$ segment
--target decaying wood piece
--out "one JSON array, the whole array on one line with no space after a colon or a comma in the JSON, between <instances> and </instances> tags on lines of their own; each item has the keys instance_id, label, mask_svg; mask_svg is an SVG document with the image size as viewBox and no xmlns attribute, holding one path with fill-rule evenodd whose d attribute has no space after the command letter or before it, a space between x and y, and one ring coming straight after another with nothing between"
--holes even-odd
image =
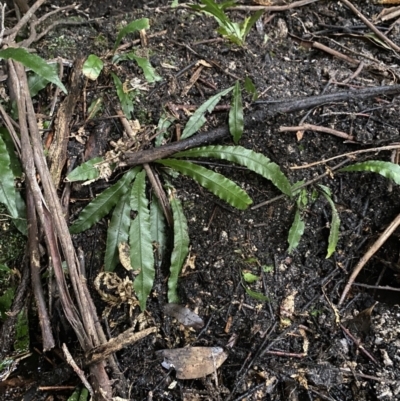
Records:
<instances>
[{"instance_id":1,"label":"decaying wood piece","mask_svg":"<svg viewBox=\"0 0 400 401\"><path fill-rule=\"evenodd\" d=\"M84 60L83 58L79 58L75 61L70 81L71 83L68 94L58 109L54 127L54 134L53 141L49 149L48 160L49 158L51 164L50 173L56 188L59 186L62 171L67 159L67 147L70 135L70 125L76 104L81 92L81 87L82 67Z\"/></svg>"},{"instance_id":2,"label":"decaying wood piece","mask_svg":"<svg viewBox=\"0 0 400 401\"><path fill-rule=\"evenodd\" d=\"M48 252L53 264L56 281L64 313L73 328L84 351L87 352L102 343L105 337L101 327L96 321L95 309L86 286L86 280L80 271L78 259L75 252L59 199L48 169L45 158L32 102L29 92L26 74L22 65L10 60L8 64L9 68L10 80L17 98L22 150L22 162L26 176L26 182L32 192L37 214L41 223ZM112 390L111 383L105 370L105 361L90 365L90 369L96 400L110 400L112 396ZM74 294L75 303L70 295L62 267L63 260L66 261ZM39 175L43 189L43 195L38 184L36 174Z\"/></svg>"},{"instance_id":3,"label":"decaying wood piece","mask_svg":"<svg viewBox=\"0 0 400 401\"><path fill-rule=\"evenodd\" d=\"M139 332L135 332L136 329L134 327L127 330L116 337L112 338L108 342L101 345L97 347L92 349L87 355L87 363L90 364L97 363L102 360L106 358L111 354L116 352L127 346L132 344L147 336L152 333L156 333L157 329L156 327L151 327L143 330Z\"/></svg>"},{"instance_id":4,"label":"decaying wood piece","mask_svg":"<svg viewBox=\"0 0 400 401\"><path fill-rule=\"evenodd\" d=\"M260 109L245 115L245 127L258 122L262 123L267 118L275 115L279 113L286 113L298 111L315 107L334 102L340 102L358 99L364 99L376 96L400 94L400 85L392 85L390 86L380 86L355 90L344 91L330 94L313 96L288 100L272 100L256 102L255 106L259 105ZM229 131L228 127L222 127L205 132L199 133L187 139L144 151L136 152L126 152L124 161L119 166L133 166L146 163L150 163L163 158L171 156L175 153L214 142L229 136Z\"/></svg>"}]
</instances>

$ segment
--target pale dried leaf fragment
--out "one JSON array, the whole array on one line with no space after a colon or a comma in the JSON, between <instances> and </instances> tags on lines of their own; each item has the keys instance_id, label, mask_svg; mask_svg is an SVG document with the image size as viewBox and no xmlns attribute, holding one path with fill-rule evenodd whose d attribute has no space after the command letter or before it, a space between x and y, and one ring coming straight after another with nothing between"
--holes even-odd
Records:
<instances>
[{"instance_id":1,"label":"pale dried leaf fragment","mask_svg":"<svg viewBox=\"0 0 400 401\"><path fill-rule=\"evenodd\" d=\"M285 298L280 306L280 315L281 325L285 326L285 327L290 325L292 320L295 309L295 297L298 291L294 291Z\"/></svg>"},{"instance_id":2,"label":"pale dried leaf fragment","mask_svg":"<svg viewBox=\"0 0 400 401\"><path fill-rule=\"evenodd\" d=\"M197 314L193 312L189 309L181 305L174 303L169 303L164 306L164 310L165 314L174 318L180 323L186 327L191 327L195 329L200 329L204 326L204 322Z\"/></svg>"},{"instance_id":3,"label":"pale dried leaf fragment","mask_svg":"<svg viewBox=\"0 0 400 401\"><path fill-rule=\"evenodd\" d=\"M130 247L128 243L126 242L121 242L118 246L119 255L119 259L123 267L128 271L133 270L130 260Z\"/></svg>"},{"instance_id":4,"label":"pale dried leaf fragment","mask_svg":"<svg viewBox=\"0 0 400 401\"><path fill-rule=\"evenodd\" d=\"M173 349L168 349L157 351L157 354L162 356L164 359L162 366L167 369L174 368L176 371L176 377L179 379L185 380L201 378L214 373L222 364L227 358L228 354L220 347L187 347L189 348Z\"/></svg>"}]
</instances>

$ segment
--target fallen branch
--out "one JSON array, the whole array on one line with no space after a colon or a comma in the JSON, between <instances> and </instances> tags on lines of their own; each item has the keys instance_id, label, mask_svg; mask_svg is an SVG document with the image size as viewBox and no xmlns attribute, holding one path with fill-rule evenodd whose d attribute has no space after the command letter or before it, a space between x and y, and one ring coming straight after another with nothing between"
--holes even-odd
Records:
<instances>
[{"instance_id":1,"label":"fallen branch","mask_svg":"<svg viewBox=\"0 0 400 401\"><path fill-rule=\"evenodd\" d=\"M400 85L393 85L391 86L380 86L356 90L349 90L331 94L314 96L289 100L279 100L261 101L255 102L255 106L260 105L264 105L268 106L248 114L245 118L245 127L253 124L257 122L262 122L266 119L279 113L287 113L310 108L333 102L340 102L358 99L364 99L370 97L400 93ZM184 140L171 143L160 147L138 152L126 152L124 160L120 163L120 167L129 166L134 166L153 162L160 159L172 156L175 153L214 142L229 136L229 128L227 126L200 133L190 138Z\"/></svg>"}]
</instances>

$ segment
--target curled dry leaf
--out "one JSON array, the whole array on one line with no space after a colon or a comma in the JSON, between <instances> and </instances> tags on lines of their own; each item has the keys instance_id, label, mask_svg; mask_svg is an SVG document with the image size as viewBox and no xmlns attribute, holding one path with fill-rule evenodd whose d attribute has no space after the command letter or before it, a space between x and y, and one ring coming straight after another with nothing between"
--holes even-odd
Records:
<instances>
[{"instance_id":1,"label":"curled dry leaf","mask_svg":"<svg viewBox=\"0 0 400 401\"><path fill-rule=\"evenodd\" d=\"M204 322L197 314L193 312L189 309L181 305L174 303L169 303L164 306L164 310L165 314L174 318L180 323L186 327L191 327L197 330L204 327Z\"/></svg>"},{"instance_id":2,"label":"curled dry leaf","mask_svg":"<svg viewBox=\"0 0 400 401\"><path fill-rule=\"evenodd\" d=\"M218 369L227 358L227 353L220 347L187 347L189 348L175 349L168 349L157 351L157 354L163 356L164 360L162 366L167 369L174 368L176 371L176 378L185 380L201 378L213 373Z\"/></svg>"},{"instance_id":3,"label":"curled dry leaf","mask_svg":"<svg viewBox=\"0 0 400 401\"><path fill-rule=\"evenodd\" d=\"M126 242L121 242L118 246L119 255L119 259L123 267L128 271L133 270L130 259L130 247L128 243Z\"/></svg>"}]
</instances>

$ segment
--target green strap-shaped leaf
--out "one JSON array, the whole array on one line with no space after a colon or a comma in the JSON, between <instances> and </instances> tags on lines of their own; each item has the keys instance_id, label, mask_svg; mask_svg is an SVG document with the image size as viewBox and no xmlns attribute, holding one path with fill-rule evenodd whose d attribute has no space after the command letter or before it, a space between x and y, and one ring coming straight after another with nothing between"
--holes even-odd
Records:
<instances>
[{"instance_id":1,"label":"green strap-shaped leaf","mask_svg":"<svg viewBox=\"0 0 400 401\"><path fill-rule=\"evenodd\" d=\"M122 110L125 116L128 120L131 118L131 113L133 112L134 108L132 100L129 95L129 94L124 91L123 85L121 81L117 75L112 72L111 73L116 89L117 95L120 101Z\"/></svg>"},{"instance_id":2,"label":"green strap-shaped leaf","mask_svg":"<svg viewBox=\"0 0 400 401\"><path fill-rule=\"evenodd\" d=\"M190 118L187 123L185 127L181 136L181 140L189 137L196 133L204 124L206 121L205 114L207 111L211 113L222 97L232 91L233 87L230 87L212 97L200 106Z\"/></svg>"},{"instance_id":3,"label":"green strap-shaped leaf","mask_svg":"<svg viewBox=\"0 0 400 401\"><path fill-rule=\"evenodd\" d=\"M289 255L294 249L296 249L304 232L305 226L305 224L301 217L301 215L299 209L296 210L296 211L294 220L291 227L289 231L288 239L289 247L288 251Z\"/></svg>"},{"instance_id":4,"label":"green strap-shaped leaf","mask_svg":"<svg viewBox=\"0 0 400 401\"><path fill-rule=\"evenodd\" d=\"M18 218L13 219L13 223L17 228L23 235L27 236L27 217L26 206L24 201L20 193L21 192L16 191L16 205L18 213Z\"/></svg>"},{"instance_id":5,"label":"green strap-shaped leaf","mask_svg":"<svg viewBox=\"0 0 400 401\"><path fill-rule=\"evenodd\" d=\"M19 62L36 73L37 74L42 77L58 86L64 93L68 93L65 87L58 76L55 70L43 59L35 54L29 53L26 49L22 48L8 48L0 51L0 59L12 59Z\"/></svg>"},{"instance_id":6,"label":"green strap-shaped leaf","mask_svg":"<svg viewBox=\"0 0 400 401\"><path fill-rule=\"evenodd\" d=\"M79 233L89 228L109 213L112 208L116 205L121 196L122 196L129 190L129 185L141 169L139 166L130 170L116 183L104 191L83 209L78 218L71 226L70 229L71 234Z\"/></svg>"},{"instance_id":7,"label":"green strap-shaped leaf","mask_svg":"<svg viewBox=\"0 0 400 401\"><path fill-rule=\"evenodd\" d=\"M118 36L114 45L113 52L114 50L114 53L117 48L123 37L130 33L132 33L136 31L149 28L149 19L145 18L135 20L130 23L123 28L122 28L118 34Z\"/></svg>"},{"instance_id":8,"label":"green strap-shaped leaf","mask_svg":"<svg viewBox=\"0 0 400 401\"><path fill-rule=\"evenodd\" d=\"M243 133L244 127L244 121L242 100L242 96L239 82L237 81L234 88L233 93L231 108L229 112L229 126L230 132L233 137L235 144L237 144L241 137Z\"/></svg>"},{"instance_id":9,"label":"green strap-shaped leaf","mask_svg":"<svg viewBox=\"0 0 400 401\"><path fill-rule=\"evenodd\" d=\"M244 288L246 292L250 297L263 302L268 302L270 299L266 296L261 293L254 291L247 287L248 286L243 285Z\"/></svg>"},{"instance_id":10,"label":"green strap-shaped leaf","mask_svg":"<svg viewBox=\"0 0 400 401\"><path fill-rule=\"evenodd\" d=\"M256 88L251 79L247 76L246 77L244 83L244 88L251 96L252 94L252 99L250 99L254 102L258 98L258 94Z\"/></svg>"},{"instance_id":11,"label":"green strap-shaped leaf","mask_svg":"<svg viewBox=\"0 0 400 401\"><path fill-rule=\"evenodd\" d=\"M171 159L165 159L159 160L157 162L190 177L214 194L234 207L244 210L253 202L246 192L233 182L220 174L190 162L186 161Z\"/></svg>"},{"instance_id":12,"label":"green strap-shaped leaf","mask_svg":"<svg viewBox=\"0 0 400 401\"><path fill-rule=\"evenodd\" d=\"M0 203L3 203L7 208L12 218L16 218L19 217L16 202L16 193L14 180L14 176L10 166L10 157L6 145L1 136L0 137Z\"/></svg>"},{"instance_id":13,"label":"green strap-shaped leaf","mask_svg":"<svg viewBox=\"0 0 400 401\"><path fill-rule=\"evenodd\" d=\"M85 162L70 172L66 178L68 182L84 181L97 179L100 174L98 169L94 166L99 163L105 159L102 157L96 157Z\"/></svg>"},{"instance_id":14,"label":"green strap-shaped leaf","mask_svg":"<svg viewBox=\"0 0 400 401\"><path fill-rule=\"evenodd\" d=\"M158 75L156 71L147 58L140 57L135 55L130 56L136 61L138 65L142 70L144 74L146 81L150 83L153 83L162 79L161 76Z\"/></svg>"},{"instance_id":15,"label":"green strap-shaped leaf","mask_svg":"<svg viewBox=\"0 0 400 401\"><path fill-rule=\"evenodd\" d=\"M168 303L179 303L179 298L177 294L177 286L178 278L188 253L189 249L189 238L187 222L181 203L173 194L170 200L171 207L173 212L174 228L174 246L171 257L170 276L168 282Z\"/></svg>"},{"instance_id":16,"label":"green strap-shaped leaf","mask_svg":"<svg viewBox=\"0 0 400 401\"><path fill-rule=\"evenodd\" d=\"M393 180L396 184L400 185L400 165L390 162L372 160L370 161L362 162L351 165L338 170L342 172L347 171L355 172L368 171L377 173L389 179Z\"/></svg>"},{"instance_id":17,"label":"green strap-shaped leaf","mask_svg":"<svg viewBox=\"0 0 400 401\"><path fill-rule=\"evenodd\" d=\"M290 197L292 193L290 182L283 173L278 165L260 153L258 153L240 146L219 146L208 146L200 147L174 154L174 157L191 157L189 158L204 157L227 160L242 165L268 179L282 192Z\"/></svg>"},{"instance_id":18,"label":"green strap-shaped leaf","mask_svg":"<svg viewBox=\"0 0 400 401\"><path fill-rule=\"evenodd\" d=\"M22 167L20 161L15 152L15 149L13 141L7 129L3 127L0 127L0 136L4 142L4 144L5 144L10 161L10 168L15 178L20 177L22 177L23 173Z\"/></svg>"},{"instance_id":19,"label":"green strap-shaped leaf","mask_svg":"<svg viewBox=\"0 0 400 401\"><path fill-rule=\"evenodd\" d=\"M146 308L146 302L152 288L155 276L154 259L152 240L150 229L150 216L148 206L148 202L145 191L146 187L145 176L145 170L138 174L132 187L130 203L132 209L137 211L137 217L131 222L129 239L130 243L130 256L132 268L141 270L134 282L133 286L139 300L141 310L144 311Z\"/></svg>"},{"instance_id":20,"label":"green strap-shaped leaf","mask_svg":"<svg viewBox=\"0 0 400 401\"><path fill-rule=\"evenodd\" d=\"M130 193L126 192L119 200L113 212L112 217L107 232L107 237L105 257L104 268L105 271L113 271L118 263L119 259L118 250L118 245L123 242L128 242L129 234L129 229L131 221L130 216Z\"/></svg>"},{"instance_id":21,"label":"green strap-shaped leaf","mask_svg":"<svg viewBox=\"0 0 400 401\"><path fill-rule=\"evenodd\" d=\"M167 240L165 228L165 218L161 207L157 198L153 195L153 200L150 206L150 215L151 237L155 247L156 263L156 267L161 267L166 248L166 242Z\"/></svg>"},{"instance_id":22,"label":"green strap-shaped leaf","mask_svg":"<svg viewBox=\"0 0 400 401\"><path fill-rule=\"evenodd\" d=\"M339 237L340 218L334 203L331 197L330 189L322 185L319 185L322 190L322 193L327 200L331 207L332 213L332 217L330 227L330 232L328 242L328 247L327 254L326 258L328 258L335 252Z\"/></svg>"},{"instance_id":23,"label":"green strap-shaped leaf","mask_svg":"<svg viewBox=\"0 0 400 401\"><path fill-rule=\"evenodd\" d=\"M100 74L103 68L104 64L102 60L97 56L93 54L90 54L84 63L82 67L82 71L83 75L92 80L96 80Z\"/></svg>"},{"instance_id":24,"label":"green strap-shaped leaf","mask_svg":"<svg viewBox=\"0 0 400 401\"><path fill-rule=\"evenodd\" d=\"M266 10L260 10L253 14L252 16L245 19L241 27L242 35L243 40L244 40L250 31L253 26L262 15L265 11Z\"/></svg>"}]
</instances>

